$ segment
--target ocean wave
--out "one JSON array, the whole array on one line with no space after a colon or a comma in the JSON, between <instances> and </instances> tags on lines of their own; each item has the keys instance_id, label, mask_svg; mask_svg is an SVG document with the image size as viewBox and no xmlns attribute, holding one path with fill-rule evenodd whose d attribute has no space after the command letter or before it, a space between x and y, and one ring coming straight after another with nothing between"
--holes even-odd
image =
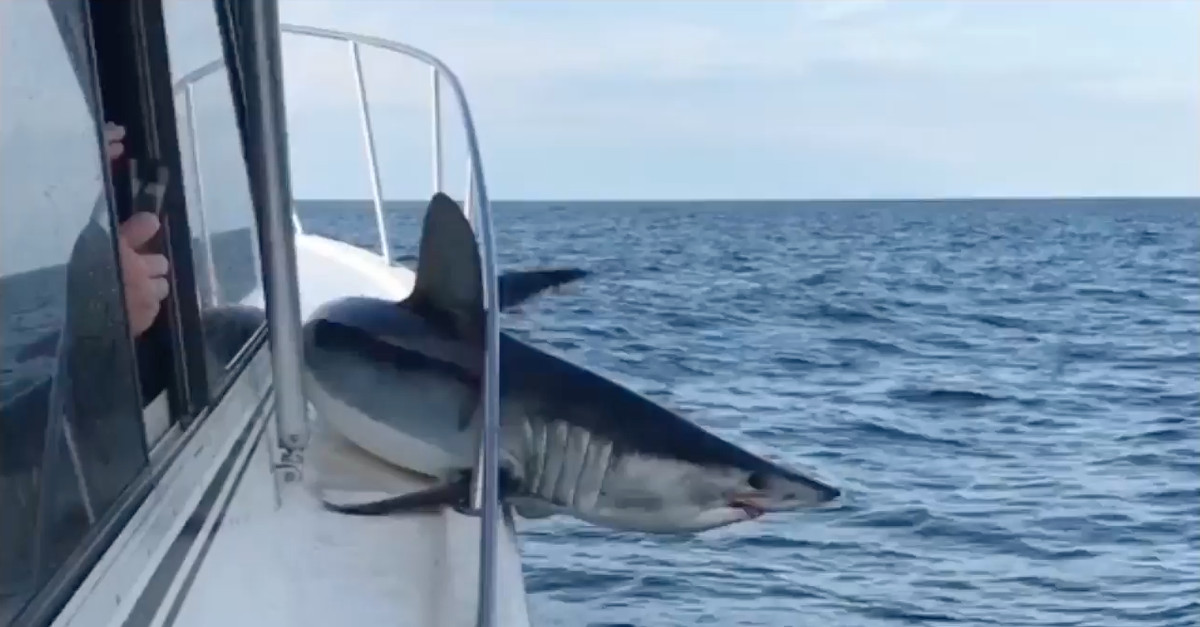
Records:
<instances>
[{"instance_id":1,"label":"ocean wave","mask_svg":"<svg viewBox=\"0 0 1200 627\"><path fill-rule=\"evenodd\" d=\"M532 342L556 347L671 405L697 410L703 424L836 478L848 495L840 507L819 511L769 514L762 519L692 536L653 536L609 530L566 518L519 522L531 609L539 625L626 625L676 627L706 624L770 627L822 624L880 627L907 624L1169 627L1200 624L1200 554L1199 377L1200 201L1077 201L813 203L640 203L629 205L496 206L503 268L574 264L599 272L570 292L539 299L504 321ZM306 230L371 229L370 212L345 213L335 226L322 226L324 213L305 218Z\"/></svg>"}]
</instances>

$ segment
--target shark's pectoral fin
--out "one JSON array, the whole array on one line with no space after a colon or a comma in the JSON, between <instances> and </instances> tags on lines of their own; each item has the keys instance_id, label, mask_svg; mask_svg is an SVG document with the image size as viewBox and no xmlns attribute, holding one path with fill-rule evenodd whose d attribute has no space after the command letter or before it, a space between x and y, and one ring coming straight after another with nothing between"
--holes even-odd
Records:
<instances>
[{"instance_id":1,"label":"shark's pectoral fin","mask_svg":"<svg viewBox=\"0 0 1200 627\"><path fill-rule=\"evenodd\" d=\"M469 470L462 470L450 481L423 490L378 500L354 504L337 504L323 501L325 508L338 513L375 516L418 511L435 511L443 507L449 507L460 512L469 511L471 485L473 472ZM516 493L517 482L514 474L502 463L499 469L499 500L504 501L509 494Z\"/></svg>"},{"instance_id":2,"label":"shark's pectoral fin","mask_svg":"<svg viewBox=\"0 0 1200 627\"><path fill-rule=\"evenodd\" d=\"M384 499L355 504L335 504L327 501L323 503L326 509L340 513L358 515L387 515L397 513L424 511L435 511L443 507L461 508L467 504L470 482L469 477L459 479L422 490Z\"/></svg>"},{"instance_id":3,"label":"shark's pectoral fin","mask_svg":"<svg viewBox=\"0 0 1200 627\"><path fill-rule=\"evenodd\" d=\"M501 311L517 306L548 289L555 288L580 279L588 275L587 271L575 268L520 271L506 272L497 279Z\"/></svg>"},{"instance_id":4,"label":"shark's pectoral fin","mask_svg":"<svg viewBox=\"0 0 1200 627\"><path fill-rule=\"evenodd\" d=\"M549 517L557 513L554 507L540 500L528 498L521 498L512 500L512 504L516 512L525 519L539 519Z\"/></svg>"}]
</instances>

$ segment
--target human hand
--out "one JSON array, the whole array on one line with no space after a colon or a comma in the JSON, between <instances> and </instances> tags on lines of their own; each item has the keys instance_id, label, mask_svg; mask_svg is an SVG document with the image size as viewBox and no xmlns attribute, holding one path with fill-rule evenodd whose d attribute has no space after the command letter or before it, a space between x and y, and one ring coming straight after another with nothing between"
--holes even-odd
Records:
<instances>
[{"instance_id":1,"label":"human hand","mask_svg":"<svg viewBox=\"0 0 1200 627\"><path fill-rule=\"evenodd\" d=\"M124 127L111 122L105 122L104 129L104 134L106 145L106 154L109 161L113 161L118 158L123 154L124 150L123 140L126 132Z\"/></svg>"},{"instance_id":2,"label":"human hand","mask_svg":"<svg viewBox=\"0 0 1200 627\"><path fill-rule=\"evenodd\" d=\"M143 253L140 249L151 240L161 227L158 217L154 213L137 212L118 227L118 240L119 260L125 292L125 304L133 337L138 337L152 325L161 308L161 303L169 293L169 283L165 277L170 267L165 256L153 253ZM125 127L107 121L104 127L105 147L108 160L112 163L124 153Z\"/></svg>"},{"instance_id":3,"label":"human hand","mask_svg":"<svg viewBox=\"0 0 1200 627\"><path fill-rule=\"evenodd\" d=\"M147 212L137 212L118 227L118 245L122 279L124 285L125 303L133 336L138 337L152 325L161 308L161 303L169 293L169 284L166 278L169 267L168 259L160 254L139 251L160 229L160 221L155 214Z\"/></svg>"}]
</instances>

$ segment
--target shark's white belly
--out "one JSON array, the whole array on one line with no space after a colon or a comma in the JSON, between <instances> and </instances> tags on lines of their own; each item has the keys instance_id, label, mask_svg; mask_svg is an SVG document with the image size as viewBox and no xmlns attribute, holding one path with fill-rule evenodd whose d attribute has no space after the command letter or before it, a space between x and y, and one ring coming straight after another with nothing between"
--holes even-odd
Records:
<instances>
[{"instance_id":1,"label":"shark's white belly","mask_svg":"<svg viewBox=\"0 0 1200 627\"><path fill-rule=\"evenodd\" d=\"M358 409L329 393L310 374L306 385L308 397L316 410L316 420L323 422L325 427L344 437L357 446L388 463L398 467L434 477L443 477L450 471L463 467L462 455L433 441L417 437L370 418Z\"/></svg>"}]
</instances>

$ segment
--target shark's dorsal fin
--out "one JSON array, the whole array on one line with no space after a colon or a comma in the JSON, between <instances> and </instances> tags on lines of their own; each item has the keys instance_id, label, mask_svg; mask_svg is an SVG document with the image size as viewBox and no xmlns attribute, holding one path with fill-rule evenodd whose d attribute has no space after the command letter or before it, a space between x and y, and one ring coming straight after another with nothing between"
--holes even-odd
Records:
<instances>
[{"instance_id":1,"label":"shark's dorsal fin","mask_svg":"<svg viewBox=\"0 0 1200 627\"><path fill-rule=\"evenodd\" d=\"M412 294L404 303L433 323L445 326L462 340L480 345L483 341L484 315L480 257L474 233L467 219L455 201L439 191L431 200L425 216L419 249L416 278Z\"/></svg>"},{"instance_id":2,"label":"shark's dorsal fin","mask_svg":"<svg viewBox=\"0 0 1200 627\"><path fill-rule=\"evenodd\" d=\"M416 264L416 279L412 295L403 303L431 322L442 326L464 341L482 345L485 320L482 284L482 264L474 233L468 221L455 201L439 191L431 200L425 216ZM517 306L546 290L575 281L588 275L587 271L575 267L543 270L511 271L498 277L498 291L501 311Z\"/></svg>"},{"instance_id":3,"label":"shark's dorsal fin","mask_svg":"<svg viewBox=\"0 0 1200 627\"><path fill-rule=\"evenodd\" d=\"M498 278L498 292L500 296L500 310L504 311L521 304L544 291L578 280L588 275L587 271L575 268L557 269L520 271L506 272Z\"/></svg>"}]
</instances>

